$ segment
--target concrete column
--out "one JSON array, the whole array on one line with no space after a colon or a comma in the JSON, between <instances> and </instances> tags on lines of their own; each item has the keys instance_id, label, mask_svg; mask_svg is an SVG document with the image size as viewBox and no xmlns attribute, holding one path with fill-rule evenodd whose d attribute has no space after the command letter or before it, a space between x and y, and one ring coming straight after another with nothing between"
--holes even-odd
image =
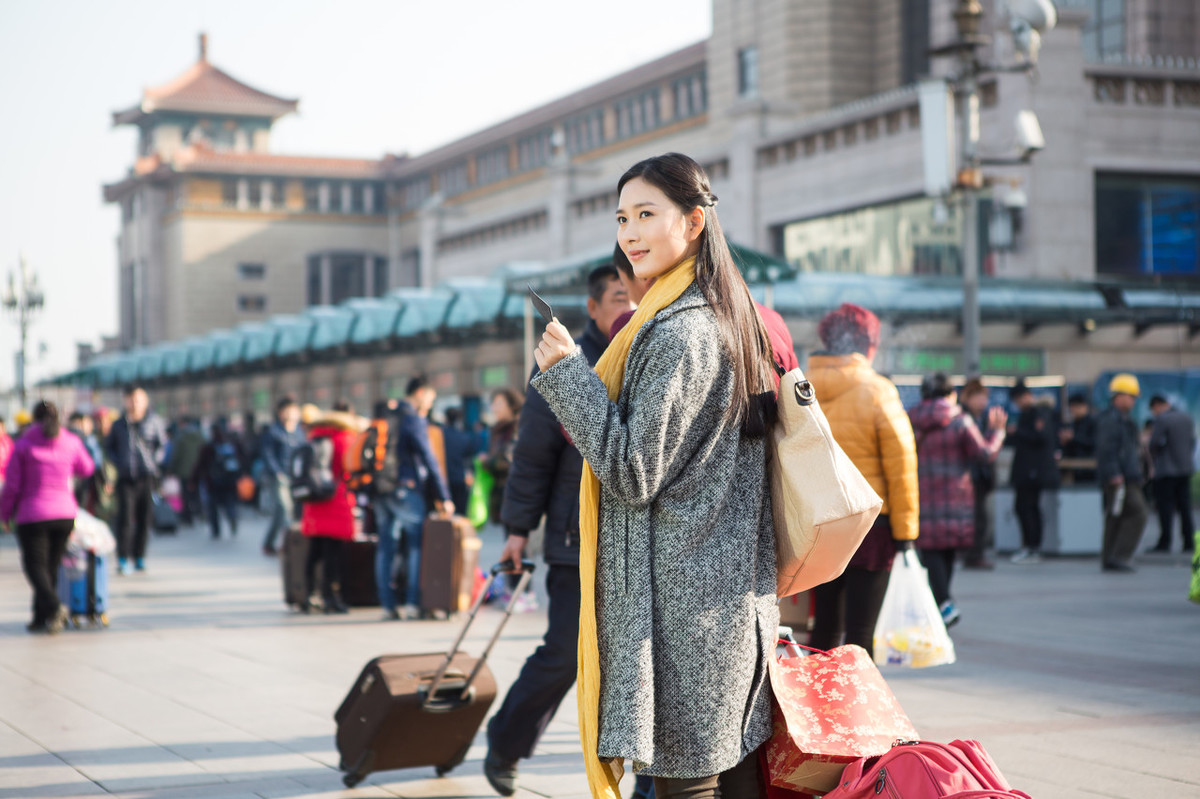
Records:
<instances>
[{"instance_id":1,"label":"concrete column","mask_svg":"<svg viewBox=\"0 0 1200 799\"><path fill-rule=\"evenodd\" d=\"M348 182L343 182L341 186L341 205L343 213L350 213L352 206L353 185Z\"/></svg>"},{"instance_id":2,"label":"concrete column","mask_svg":"<svg viewBox=\"0 0 1200 799\"><path fill-rule=\"evenodd\" d=\"M757 145L761 141L764 116L759 103L749 103L739 111L735 111L733 122L733 132L729 152L729 182L732 188L732 198L720 197L718 209L722 227L728 237L735 242L763 251L767 250L766 231L760 231L758 207L756 174L757 170L756 153Z\"/></svg>"},{"instance_id":3,"label":"concrete column","mask_svg":"<svg viewBox=\"0 0 1200 799\"><path fill-rule=\"evenodd\" d=\"M568 253L569 212L571 184L569 156L565 144L565 136L560 126L552 136L552 150L548 167L548 174L550 184L547 201L547 228L549 244L546 255L551 260L566 257Z\"/></svg>"},{"instance_id":4,"label":"concrete column","mask_svg":"<svg viewBox=\"0 0 1200 799\"><path fill-rule=\"evenodd\" d=\"M236 206L238 210L245 210L249 208L249 181L245 178L238 178L236 186Z\"/></svg>"},{"instance_id":5,"label":"concrete column","mask_svg":"<svg viewBox=\"0 0 1200 799\"><path fill-rule=\"evenodd\" d=\"M376 212L375 205L375 193L371 184L365 184L359 188L363 193L363 209L366 214L373 214Z\"/></svg>"},{"instance_id":6,"label":"concrete column","mask_svg":"<svg viewBox=\"0 0 1200 799\"><path fill-rule=\"evenodd\" d=\"M329 253L321 254L320 266L321 272L321 280L320 303L327 305L331 303L332 293L332 259Z\"/></svg>"},{"instance_id":7,"label":"concrete column","mask_svg":"<svg viewBox=\"0 0 1200 799\"><path fill-rule=\"evenodd\" d=\"M322 213L327 213L330 209L330 195L331 189L330 184L326 181L322 181L318 186L318 211Z\"/></svg>"},{"instance_id":8,"label":"concrete column","mask_svg":"<svg viewBox=\"0 0 1200 799\"><path fill-rule=\"evenodd\" d=\"M273 195L274 187L273 181L269 180L261 180L261 210L270 210L274 207L275 199ZM283 205L282 198L278 198L280 207Z\"/></svg>"},{"instance_id":9,"label":"concrete column","mask_svg":"<svg viewBox=\"0 0 1200 799\"><path fill-rule=\"evenodd\" d=\"M440 235L441 211L440 201L435 201L422 209L420 213L420 240L419 244L420 256L420 266L418 278L418 285L423 288L432 288L438 282L437 257L437 251L438 239Z\"/></svg>"},{"instance_id":10,"label":"concrete column","mask_svg":"<svg viewBox=\"0 0 1200 799\"><path fill-rule=\"evenodd\" d=\"M364 269L364 297L374 297L375 295L374 254L367 253L363 255Z\"/></svg>"}]
</instances>

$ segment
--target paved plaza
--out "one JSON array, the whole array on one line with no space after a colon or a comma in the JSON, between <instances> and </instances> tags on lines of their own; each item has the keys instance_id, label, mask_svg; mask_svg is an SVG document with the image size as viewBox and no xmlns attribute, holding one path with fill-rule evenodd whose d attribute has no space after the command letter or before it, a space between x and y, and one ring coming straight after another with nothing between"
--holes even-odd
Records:
<instances>
[{"instance_id":1,"label":"paved plaza","mask_svg":"<svg viewBox=\"0 0 1200 799\"><path fill-rule=\"evenodd\" d=\"M429 768L376 774L354 790L342 789L331 716L363 663L379 653L436 651L448 645L456 622L382 622L378 609L356 609L346 617L300 616L282 604L278 562L258 553L263 520L246 511L240 539L212 541L201 527L152 540L147 573L113 579L110 629L68 631L54 638L26 634L28 596L12 535L0 536L0 798L115 796L131 799L314 799L318 797L485 797L493 795L480 773L485 747L481 735L463 765L441 780ZM1142 556L1136 575L1102 574L1092 559L1060 559L1029 566L1000 565L995 572L959 572L954 586L964 619L953 631L960 662L934 670L886 672L894 691L924 738L982 740L1013 785L1039 799L1200 797L1200 606L1187 603L1188 561L1176 556ZM573 693L543 739L537 757L523 765L521 796L585 796ZM545 629L544 611L516 616L490 663L503 692ZM466 647L478 653L499 612L488 609ZM500 546L487 540L485 558Z\"/></svg>"}]
</instances>

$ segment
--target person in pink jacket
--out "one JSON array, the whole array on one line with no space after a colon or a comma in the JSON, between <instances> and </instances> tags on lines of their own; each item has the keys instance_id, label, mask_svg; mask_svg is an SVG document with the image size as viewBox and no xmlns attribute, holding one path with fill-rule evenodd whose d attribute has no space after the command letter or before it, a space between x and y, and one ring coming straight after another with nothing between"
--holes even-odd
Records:
<instances>
[{"instance_id":1,"label":"person in pink jacket","mask_svg":"<svg viewBox=\"0 0 1200 799\"><path fill-rule=\"evenodd\" d=\"M0 523L6 528L15 521L24 571L33 591L33 618L27 629L31 632L57 633L63 629L68 613L57 597L57 575L78 510L74 494L73 478L90 477L95 464L78 436L61 432L58 408L52 403L41 400L34 409L33 423L17 441L5 470L4 483L0 493Z\"/></svg>"}]
</instances>

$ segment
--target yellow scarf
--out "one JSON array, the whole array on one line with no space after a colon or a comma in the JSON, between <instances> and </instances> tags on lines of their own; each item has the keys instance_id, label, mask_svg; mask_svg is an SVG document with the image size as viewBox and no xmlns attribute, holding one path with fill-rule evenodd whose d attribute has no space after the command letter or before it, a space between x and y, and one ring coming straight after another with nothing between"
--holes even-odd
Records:
<instances>
[{"instance_id":1,"label":"yellow scarf","mask_svg":"<svg viewBox=\"0 0 1200 799\"><path fill-rule=\"evenodd\" d=\"M598 757L600 674L595 598L600 486L598 478L590 465L585 462L580 491L580 576L581 598L578 658L577 693L581 740L589 785L594 799L620 799L619 782L624 770L620 759L605 764ZM634 338L642 325L679 298L695 279L695 257L684 260L669 272L659 277L645 296L633 317L611 342L594 368L607 388L610 400L615 402L619 397L625 375L626 363Z\"/></svg>"}]
</instances>

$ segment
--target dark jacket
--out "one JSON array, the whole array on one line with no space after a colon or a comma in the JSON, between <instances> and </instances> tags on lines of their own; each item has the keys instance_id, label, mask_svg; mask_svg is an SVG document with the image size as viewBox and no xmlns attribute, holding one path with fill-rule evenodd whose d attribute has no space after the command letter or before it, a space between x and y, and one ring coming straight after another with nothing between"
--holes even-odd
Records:
<instances>
[{"instance_id":1,"label":"dark jacket","mask_svg":"<svg viewBox=\"0 0 1200 799\"><path fill-rule=\"evenodd\" d=\"M1155 418L1149 445L1150 454L1153 461L1155 477L1181 477L1191 475L1194 470L1196 439L1194 422L1188 414L1172 406Z\"/></svg>"},{"instance_id":2,"label":"dark jacket","mask_svg":"<svg viewBox=\"0 0 1200 799\"><path fill-rule=\"evenodd\" d=\"M1071 421L1072 438L1063 445L1063 457L1073 459L1091 459L1095 457L1097 429L1097 420L1093 413ZM1079 469L1074 471L1075 482L1096 482L1096 471L1088 469Z\"/></svg>"},{"instance_id":3,"label":"dark jacket","mask_svg":"<svg viewBox=\"0 0 1200 799\"><path fill-rule=\"evenodd\" d=\"M447 476L447 482L452 485L464 485L466 481L466 473L471 460L476 452L476 439L472 434L459 428L446 424L442 428Z\"/></svg>"},{"instance_id":4,"label":"dark jacket","mask_svg":"<svg viewBox=\"0 0 1200 799\"><path fill-rule=\"evenodd\" d=\"M1141 481L1143 477L1140 461L1140 444L1137 426L1129 415L1122 413L1113 406L1100 413L1097 419L1097 437L1096 452L1098 476L1102 485L1106 485L1119 475L1128 483L1136 483Z\"/></svg>"},{"instance_id":5,"label":"dark jacket","mask_svg":"<svg viewBox=\"0 0 1200 799\"><path fill-rule=\"evenodd\" d=\"M547 563L553 565L578 565L578 539L579 495L583 461L579 452L567 439L558 420L536 388L528 387L519 420L518 434L511 467L505 488L500 518L510 535L525 536L540 523L544 514L546 522L544 556ZM609 342L591 320L583 334L575 339L590 365L594 366ZM531 377L539 374L536 366Z\"/></svg>"},{"instance_id":6,"label":"dark jacket","mask_svg":"<svg viewBox=\"0 0 1200 799\"><path fill-rule=\"evenodd\" d=\"M414 407L405 400L401 400L396 413L389 424L389 448L395 446L396 473L399 486L408 490L419 490L426 495L441 501L451 501L451 496L439 462L433 451L428 434L428 421L417 413Z\"/></svg>"},{"instance_id":7,"label":"dark jacket","mask_svg":"<svg viewBox=\"0 0 1200 799\"><path fill-rule=\"evenodd\" d=\"M266 472L278 476L285 476L289 473L292 454L306 439L303 430L298 426L289 433L282 423L276 420L263 433L260 444L260 451Z\"/></svg>"},{"instance_id":8,"label":"dark jacket","mask_svg":"<svg viewBox=\"0 0 1200 799\"><path fill-rule=\"evenodd\" d=\"M1058 443L1056 427L1049 411L1036 405L1020 412L1015 429L1007 438L1014 450L1010 479L1013 486L1026 486L1035 485L1044 488L1053 488L1059 485L1059 474L1055 453Z\"/></svg>"},{"instance_id":9,"label":"dark jacket","mask_svg":"<svg viewBox=\"0 0 1200 799\"><path fill-rule=\"evenodd\" d=\"M495 519L501 518L501 511L506 483L510 473L518 431L519 415L518 419L494 425L489 440L489 450L484 459L484 465L493 476L493 489L488 500L489 517Z\"/></svg>"},{"instance_id":10,"label":"dark jacket","mask_svg":"<svg viewBox=\"0 0 1200 799\"><path fill-rule=\"evenodd\" d=\"M168 440L166 428L160 417L152 412L148 412L140 422L130 423L124 414L114 423L105 442L106 454L116 467L119 480L131 480L158 477L160 465L165 457Z\"/></svg>"}]
</instances>

